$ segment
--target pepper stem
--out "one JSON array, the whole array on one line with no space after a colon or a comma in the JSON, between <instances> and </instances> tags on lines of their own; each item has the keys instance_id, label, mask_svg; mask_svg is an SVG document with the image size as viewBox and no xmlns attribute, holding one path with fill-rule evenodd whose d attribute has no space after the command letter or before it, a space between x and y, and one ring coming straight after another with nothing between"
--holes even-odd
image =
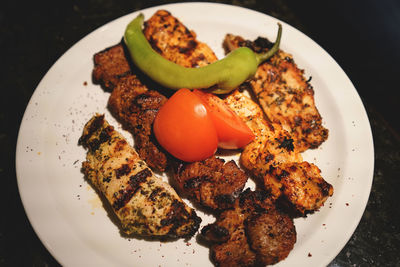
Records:
<instances>
[{"instance_id":1,"label":"pepper stem","mask_svg":"<svg viewBox=\"0 0 400 267\"><path fill-rule=\"evenodd\" d=\"M261 64L262 63L266 60L273 56L279 49L282 32L282 27L280 23L278 23L278 31L276 40L274 44L271 49L264 53L257 53L256 55L257 65Z\"/></svg>"}]
</instances>

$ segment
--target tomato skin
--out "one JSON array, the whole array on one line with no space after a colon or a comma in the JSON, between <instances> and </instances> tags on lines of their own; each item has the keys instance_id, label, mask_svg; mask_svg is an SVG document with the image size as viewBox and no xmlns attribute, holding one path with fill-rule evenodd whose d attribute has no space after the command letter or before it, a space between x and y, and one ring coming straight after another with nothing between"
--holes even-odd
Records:
<instances>
[{"instance_id":1,"label":"tomato skin","mask_svg":"<svg viewBox=\"0 0 400 267\"><path fill-rule=\"evenodd\" d=\"M187 89L180 89L162 106L158 112L154 121L153 128L155 136L158 141L170 154L179 159L184 161L191 162L203 160L213 155L217 151L218 139L216 130L211 119L208 115L207 110L199 97Z\"/></svg>"},{"instance_id":2,"label":"tomato skin","mask_svg":"<svg viewBox=\"0 0 400 267\"><path fill-rule=\"evenodd\" d=\"M225 149L237 149L243 147L252 141L255 137L251 130L240 117L235 114L224 102L224 101L217 96L211 93L206 92L199 90L194 90L194 94L200 97L203 102L204 103L211 118L212 119L217 132L219 142L218 147Z\"/></svg>"}]
</instances>

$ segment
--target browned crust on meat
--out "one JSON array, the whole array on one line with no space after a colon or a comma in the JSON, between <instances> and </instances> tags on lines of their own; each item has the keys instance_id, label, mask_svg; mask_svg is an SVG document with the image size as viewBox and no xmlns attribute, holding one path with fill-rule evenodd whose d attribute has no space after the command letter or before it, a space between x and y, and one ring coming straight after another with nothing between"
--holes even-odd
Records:
<instances>
[{"instance_id":1,"label":"browned crust on meat","mask_svg":"<svg viewBox=\"0 0 400 267\"><path fill-rule=\"evenodd\" d=\"M147 21L145 22L144 33L146 37L154 49L164 57L169 60L183 66L188 67L204 66L217 60L217 57L208 45L197 40L195 32L190 30L169 12L165 10L159 10Z\"/></svg>"},{"instance_id":2,"label":"browned crust on meat","mask_svg":"<svg viewBox=\"0 0 400 267\"><path fill-rule=\"evenodd\" d=\"M112 91L119 82L121 78L131 74L131 68L130 64L128 60L128 55L126 51L122 42L120 43L105 49L95 54L93 58L94 62L94 68L92 74L92 76L94 83L99 84L107 91Z\"/></svg>"},{"instance_id":3,"label":"browned crust on meat","mask_svg":"<svg viewBox=\"0 0 400 267\"><path fill-rule=\"evenodd\" d=\"M304 70L298 68L292 56L280 49L273 57L259 66L254 77L249 83L251 88L268 118L273 122L281 124L283 128L290 132L294 139L297 147L300 152L304 151L310 148L316 148L322 144L328 137L328 130L322 124L322 118L315 104L314 97L314 89L304 75ZM268 50L272 45L267 39L259 37L254 41L244 40L242 37L229 34L225 36L224 45L227 52L241 46L247 46L257 52L263 52Z\"/></svg>"},{"instance_id":4,"label":"browned crust on meat","mask_svg":"<svg viewBox=\"0 0 400 267\"><path fill-rule=\"evenodd\" d=\"M286 258L292 249L296 241L296 230L292 219L287 215L277 210L273 201L265 192L257 191L251 191L247 189L236 199L233 209L223 211L218 217L215 223L210 224L203 228L201 232L203 237L210 242L214 243L211 247L211 258L217 266L263 266L276 263Z\"/></svg>"},{"instance_id":5,"label":"browned crust on meat","mask_svg":"<svg viewBox=\"0 0 400 267\"><path fill-rule=\"evenodd\" d=\"M267 173L263 176L263 183L266 188L273 188L276 190L275 195L290 203L294 206L293 209L303 215L317 210L324 204L328 197L333 196L333 186L327 182L322 178L320 169L316 165L306 162L295 162L282 164L275 168L271 167Z\"/></svg>"},{"instance_id":6,"label":"browned crust on meat","mask_svg":"<svg viewBox=\"0 0 400 267\"><path fill-rule=\"evenodd\" d=\"M179 191L196 203L204 207L214 210L221 210L226 209L232 206L236 198L243 189L248 179L247 175L238 167L234 161L225 162L224 160L214 156L203 161L191 163L179 163L177 167L175 168L174 179Z\"/></svg>"},{"instance_id":7,"label":"browned crust on meat","mask_svg":"<svg viewBox=\"0 0 400 267\"><path fill-rule=\"evenodd\" d=\"M165 171L168 165L168 161L167 154L163 151L153 135L152 126L153 122L158 111L167 100L165 96L154 90L150 90L134 75L130 75L121 79L111 94L108 102L108 106L111 112L129 131L133 133L136 148L141 158L152 168L158 171Z\"/></svg>"},{"instance_id":8,"label":"browned crust on meat","mask_svg":"<svg viewBox=\"0 0 400 267\"><path fill-rule=\"evenodd\" d=\"M303 161L301 155L296 148L296 144L291 137L290 133L283 129L281 125L267 121L264 117L260 107L250 98L237 90L224 99L225 103L248 125L255 135L255 139L244 148L240 158L241 165L247 170L252 173L261 186L275 198L285 203L293 215L302 216L317 210L323 205L327 198L333 194L333 187L322 178L320 169L316 165Z\"/></svg>"}]
</instances>

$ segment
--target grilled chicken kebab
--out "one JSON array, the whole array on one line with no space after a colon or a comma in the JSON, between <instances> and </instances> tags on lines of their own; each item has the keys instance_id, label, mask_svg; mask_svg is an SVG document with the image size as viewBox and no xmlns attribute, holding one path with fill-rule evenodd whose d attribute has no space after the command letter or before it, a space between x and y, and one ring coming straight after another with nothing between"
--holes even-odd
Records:
<instances>
[{"instance_id":1,"label":"grilled chicken kebab","mask_svg":"<svg viewBox=\"0 0 400 267\"><path fill-rule=\"evenodd\" d=\"M313 86L304 78L304 71L298 68L292 56L280 49L273 57L259 65L254 78L249 82L251 89L258 100L269 120L279 124L292 135L298 151L302 152L310 148L316 148L328 138L328 130L322 124L322 118L315 104ZM224 40L223 45L227 53L239 47L244 46L251 48L256 52L262 52L271 48L273 44L264 38L258 38L254 41L246 40L239 36L235 36L231 34L227 34Z\"/></svg>"},{"instance_id":2,"label":"grilled chicken kebab","mask_svg":"<svg viewBox=\"0 0 400 267\"><path fill-rule=\"evenodd\" d=\"M171 238L192 236L197 231L201 219L196 215L195 211L184 203L171 186L155 176L145 162L141 160L136 152L118 132L104 119L104 115L96 115L88 121L83 130L79 143L88 149L87 157L82 166L83 171L94 187L105 197L120 221L122 229L128 235L133 234L141 236L155 236Z\"/></svg>"},{"instance_id":3,"label":"grilled chicken kebab","mask_svg":"<svg viewBox=\"0 0 400 267\"><path fill-rule=\"evenodd\" d=\"M225 101L231 109L244 120L255 135L255 140L245 147L240 157L240 161L243 166L253 174L266 191L270 192L274 198L287 202L296 214L303 215L317 210L323 205L327 198L333 194L333 187L321 177L319 168L313 164L303 161L301 156L290 134L282 128L280 124L270 122L266 120L260 107L251 99L239 91L235 91L226 98Z\"/></svg>"}]
</instances>

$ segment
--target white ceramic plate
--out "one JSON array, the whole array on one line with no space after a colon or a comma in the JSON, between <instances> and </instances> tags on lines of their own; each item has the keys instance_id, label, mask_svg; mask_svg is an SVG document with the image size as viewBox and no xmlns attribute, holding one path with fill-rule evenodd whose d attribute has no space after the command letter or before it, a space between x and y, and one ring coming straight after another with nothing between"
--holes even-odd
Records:
<instances>
[{"instance_id":1,"label":"white ceramic plate","mask_svg":"<svg viewBox=\"0 0 400 267\"><path fill-rule=\"evenodd\" d=\"M105 108L109 94L91 82L92 58L95 53L120 41L127 23L139 13L135 12L111 22L85 37L65 53L46 74L35 91L25 112L20 129L16 155L16 167L20 194L29 219L39 237L49 251L64 266L212 266L209 257L209 249L198 244L195 238L166 243L123 238L116 225L111 221L94 191L85 181L79 167L85 158L85 151L77 143L84 125L95 112L105 113L108 121L119 129L119 125ZM318 149L304 153L304 158L320 167L324 178L334 186L335 192L320 211L308 217L295 220L298 236L297 243L287 259L279 263L279 266L322 266L328 264L341 250L353 233L363 213L369 196L373 174L373 142L367 115L354 87L339 65L319 46L309 38L286 23L281 22L283 26L282 49L293 54L297 63L312 80L315 91L316 102L324 121L325 126L330 129L329 139ZM161 6L142 10L147 20L157 9L167 9L198 35L198 39L209 44L219 57L223 57L222 41L225 33L233 33L251 39L261 35L275 40L278 20L267 15L239 7L207 3L188 3ZM200 213L203 219L202 226L213 221L213 217ZM130 134L123 132L128 139L132 141Z\"/></svg>"}]
</instances>

